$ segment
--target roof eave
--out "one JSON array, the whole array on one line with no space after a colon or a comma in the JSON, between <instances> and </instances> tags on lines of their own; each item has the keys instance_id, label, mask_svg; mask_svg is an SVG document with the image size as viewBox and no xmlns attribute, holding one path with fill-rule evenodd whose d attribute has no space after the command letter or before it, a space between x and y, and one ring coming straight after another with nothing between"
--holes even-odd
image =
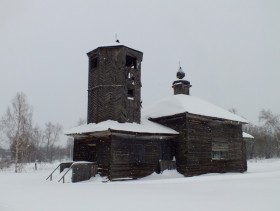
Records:
<instances>
[{"instance_id":1,"label":"roof eave","mask_svg":"<svg viewBox=\"0 0 280 211\"><path fill-rule=\"evenodd\" d=\"M89 132L75 133L65 134L65 135L74 137L75 138L93 137L98 137L107 136L111 135L111 131L109 128L108 130L98 131Z\"/></svg>"},{"instance_id":2,"label":"roof eave","mask_svg":"<svg viewBox=\"0 0 280 211\"><path fill-rule=\"evenodd\" d=\"M184 113L181 113L170 115L158 117L148 117L148 119L152 121L154 120L154 121L162 119L172 118L182 116L186 116L184 115L188 116L201 118L205 118L213 120L221 121L226 122L240 124L248 124L248 122L233 120L220 118L218 117L214 117L202 115L194 114L186 112L182 112Z\"/></svg>"},{"instance_id":3,"label":"roof eave","mask_svg":"<svg viewBox=\"0 0 280 211\"><path fill-rule=\"evenodd\" d=\"M104 46L100 46L96 48L95 49L88 52L87 55L89 56L99 49L102 48L117 48L124 47L126 48L140 53L142 54L144 53L140 51L129 47L125 45L119 44L121 45L115 45L111 44L113 45Z\"/></svg>"},{"instance_id":4,"label":"roof eave","mask_svg":"<svg viewBox=\"0 0 280 211\"><path fill-rule=\"evenodd\" d=\"M148 135L152 135L167 136L172 136L177 135L180 133L176 131L176 133L165 133L149 132L140 132L130 131L120 130L110 129L110 130L113 134L114 132L116 133L120 133L135 134L139 134Z\"/></svg>"}]
</instances>

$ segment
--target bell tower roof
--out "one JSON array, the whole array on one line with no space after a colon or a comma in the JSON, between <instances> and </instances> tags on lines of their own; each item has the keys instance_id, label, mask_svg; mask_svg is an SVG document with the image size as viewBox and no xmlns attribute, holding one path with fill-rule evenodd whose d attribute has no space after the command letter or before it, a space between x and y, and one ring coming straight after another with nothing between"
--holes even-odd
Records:
<instances>
[{"instance_id":1,"label":"bell tower roof","mask_svg":"<svg viewBox=\"0 0 280 211\"><path fill-rule=\"evenodd\" d=\"M116 42L109 43L105 43L97 47L93 50L87 53L88 57L89 56L97 51L98 49L103 48L117 48L124 47L133 51L135 51L143 54L144 53L140 51L133 48L127 46L122 43L116 41Z\"/></svg>"}]
</instances>

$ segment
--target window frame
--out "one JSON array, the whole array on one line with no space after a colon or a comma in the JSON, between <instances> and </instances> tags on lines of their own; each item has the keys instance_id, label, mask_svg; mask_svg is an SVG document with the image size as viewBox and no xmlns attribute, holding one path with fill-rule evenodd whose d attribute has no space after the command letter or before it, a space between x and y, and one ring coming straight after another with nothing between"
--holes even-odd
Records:
<instances>
[{"instance_id":1,"label":"window frame","mask_svg":"<svg viewBox=\"0 0 280 211\"><path fill-rule=\"evenodd\" d=\"M214 141L212 142L212 146L211 159L214 160L229 160L229 143L227 142L222 142Z\"/></svg>"}]
</instances>

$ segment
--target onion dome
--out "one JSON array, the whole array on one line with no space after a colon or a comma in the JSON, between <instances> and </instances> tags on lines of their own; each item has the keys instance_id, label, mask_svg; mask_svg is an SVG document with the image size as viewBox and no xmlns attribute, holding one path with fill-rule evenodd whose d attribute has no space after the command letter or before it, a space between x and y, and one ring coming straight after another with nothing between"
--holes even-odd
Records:
<instances>
[{"instance_id":1,"label":"onion dome","mask_svg":"<svg viewBox=\"0 0 280 211\"><path fill-rule=\"evenodd\" d=\"M183 79L185 76L185 74L181 67L182 66L180 66L176 76L177 76L178 79Z\"/></svg>"}]
</instances>

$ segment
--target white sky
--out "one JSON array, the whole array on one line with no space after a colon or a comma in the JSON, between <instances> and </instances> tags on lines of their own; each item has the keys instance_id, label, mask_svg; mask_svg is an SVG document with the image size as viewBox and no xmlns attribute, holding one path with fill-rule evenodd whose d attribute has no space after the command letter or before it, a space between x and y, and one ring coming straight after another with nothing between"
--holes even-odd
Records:
<instances>
[{"instance_id":1,"label":"white sky","mask_svg":"<svg viewBox=\"0 0 280 211\"><path fill-rule=\"evenodd\" d=\"M0 82L0 116L4 115L7 107L17 92L22 90L28 97L29 103L34 107L34 121L40 125L49 121L61 123L66 128L74 126L80 117L86 117L87 107L87 87L88 59L86 53L92 50L101 44L115 41L115 32L123 44L144 52L142 67L142 98L144 107L157 100L173 94L171 86L177 72L179 59L188 80L192 83L191 94L200 97L226 109L236 108L240 114L253 123L257 123L258 114L261 109L270 109L276 113L280 114L280 101L279 97L280 83L280 0L211 0L153 1L149 0L133 1L57 0L0 0L0 69L1 73Z\"/></svg>"}]
</instances>

